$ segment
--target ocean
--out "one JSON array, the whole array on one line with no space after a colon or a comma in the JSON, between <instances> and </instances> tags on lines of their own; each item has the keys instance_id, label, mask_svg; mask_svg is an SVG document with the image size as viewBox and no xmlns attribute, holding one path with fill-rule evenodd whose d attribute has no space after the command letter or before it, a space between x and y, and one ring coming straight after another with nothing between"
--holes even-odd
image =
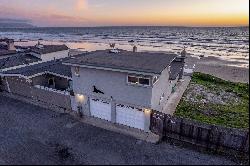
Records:
<instances>
[{"instance_id":1,"label":"ocean","mask_svg":"<svg viewBox=\"0 0 250 166\"><path fill-rule=\"evenodd\" d=\"M205 28L197 27L86 27L78 28L72 27L60 28L55 27L51 28L0 28L0 38L8 37L9 38L15 39L18 45L26 45L35 44L40 38L44 43L59 44L63 43L74 49L82 49L87 51L91 51L101 49L109 49L109 43L116 43L116 47L121 49L132 50L132 46L136 45L139 51L152 51L173 52L178 53L185 47L190 55L195 57L206 56L204 57L212 56L220 58L224 60L242 62L242 67L246 67L249 68L249 27L209 27Z\"/></svg>"}]
</instances>

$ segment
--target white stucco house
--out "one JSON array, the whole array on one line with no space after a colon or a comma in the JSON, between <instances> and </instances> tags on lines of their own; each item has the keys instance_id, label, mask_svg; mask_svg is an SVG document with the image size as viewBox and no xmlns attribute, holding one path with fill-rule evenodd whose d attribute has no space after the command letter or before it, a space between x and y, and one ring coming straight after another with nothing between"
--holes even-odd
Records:
<instances>
[{"instance_id":1,"label":"white stucco house","mask_svg":"<svg viewBox=\"0 0 250 166\"><path fill-rule=\"evenodd\" d=\"M69 48L65 45L45 45L38 43L38 44L32 47L30 47L30 54L42 60L43 61L49 61L51 60L64 58L69 56Z\"/></svg>"},{"instance_id":2,"label":"white stucco house","mask_svg":"<svg viewBox=\"0 0 250 166\"><path fill-rule=\"evenodd\" d=\"M133 52L122 50L110 51L112 50L101 50L80 55L82 56L73 57L62 64L71 66L73 88L74 96L71 97L71 101L72 109L80 112L87 117L93 117L119 124L139 129L145 131L149 131L151 110L162 111L169 97L174 90L176 82L182 77L184 64L184 57L174 54L138 52Z\"/></svg>"}]
</instances>

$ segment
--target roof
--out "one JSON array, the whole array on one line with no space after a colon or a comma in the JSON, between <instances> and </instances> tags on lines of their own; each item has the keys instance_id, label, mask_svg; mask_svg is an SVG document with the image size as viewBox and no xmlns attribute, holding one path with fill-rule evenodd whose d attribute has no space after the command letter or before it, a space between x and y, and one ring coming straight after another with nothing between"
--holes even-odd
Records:
<instances>
[{"instance_id":1,"label":"roof","mask_svg":"<svg viewBox=\"0 0 250 166\"><path fill-rule=\"evenodd\" d=\"M169 79L171 80L175 80L178 76L183 66L183 62L179 61L173 61L170 66L170 74Z\"/></svg>"},{"instance_id":2,"label":"roof","mask_svg":"<svg viewBox=\"0 0 250 166\"><path fill-rule=\"evenodd\" d=\"M60 60L56 60L40 63L24 67L12 70L10 70L3 72L3 75L20 75L26 77L31 77L38 74L43 73L48 73L55 74L71 78L72 77L71 73L71 69L70 66L63 65L62 63L62 59Z\"/></svg>"},{"instance_id":3,"label":"roof","mask_svg":"<svg viewBox=\"0 0 250 166\"><path fill-rule=\"evenodd\" d=\"M0 56L4 56L9 55L16 53L16 51L14 50L8 50L8 46L6 44L0 43Z\"/></svg>"},{"instance_id":4,"label":"roof","mask_svg":"<svg viewBox=\"0 0 250 166\"><path fill-rule=\"evenodd\" d=\"M1 50L0 48L0 56L3 56L15 54L17 52L14 50Z\"/></svg>"},{"instance_id":5,"label":"roof","mask_svg":"<svg viewBox=\"0 0 250 166\"><path fill-rule=\"evenodd\" d=\"M17 53L19 54L16 54L12 56L6 58L0 59L0 69L3 69L12 67L22 65L24 65L35 62L42 60L29 54L21 53Z\"/></svg>"},{"instance_id":6,"label":"roof","mask_svg":"<svg viewBox=\"0 0 250 166\"><path fill-rule=\"evenodd\" d=\"M108 70L117 69L122 71L141 72L149 74L161 74L161 73L164 69L170 65L170 63L178 56L175 54L154 53L144 52L132 52L123 50L119 50L119 53L112 53L111 54L109 50L98 50L100 51L96 51L83 54L82 55L72 59L65 61L64 64L71 65L76 65L76 66L104 68Z\"/></svg>"},{"instance_id":7,"label":"roof","mask_svg":"<svg viewBox=\"0 0 250 166\"><path fill-rule=\"evenodd\" d=\"M36 53L39 54L45 54L61 51L70 49L65 45L41 45L41 47L37 46L34 46L30 47L30 49L31 51Z\"/></svg>"}]
</instances>

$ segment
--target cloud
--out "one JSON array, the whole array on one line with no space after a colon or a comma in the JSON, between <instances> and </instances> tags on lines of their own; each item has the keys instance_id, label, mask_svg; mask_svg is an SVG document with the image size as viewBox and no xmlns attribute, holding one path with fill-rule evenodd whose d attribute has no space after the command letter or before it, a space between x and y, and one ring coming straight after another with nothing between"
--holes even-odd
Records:
<instances>
[{"instance_id":1,"label":"cloud","mask_svg":"<svg viewBox=\"0 0 250 166\"><path fill-rule=\"evenodd\" d=\"M84 26L93 23L89 20L85 18L87 17L81 16L71 16L64 12L55 10L55 8L51 7L49 7L43 10L44 11L38 10L30 10L28 11L20 7L8 6L4 6L0 4L0 17L1 15L0 21L6 21L10 19L10 21L15 21L15 20L31 22L35 25L38 26ZM7 19L4 18L9 18Z\"/></svg>"},{"instance_id":2,"label":"cloud","mask_svg":"<svg viewBox=\"0 0 250 166\"><path fill-rule=\"evenodd\" d=\"M33 21L26 19L19 19L5 18L0 18L0 22L3 23L30 23Z\"/></svg>"}]
</instances>

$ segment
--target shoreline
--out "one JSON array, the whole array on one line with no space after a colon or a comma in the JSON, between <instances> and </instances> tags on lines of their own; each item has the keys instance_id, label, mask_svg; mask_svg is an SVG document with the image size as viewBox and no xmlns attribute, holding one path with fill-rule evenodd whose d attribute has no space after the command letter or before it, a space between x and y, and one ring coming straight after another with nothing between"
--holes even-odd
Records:
<instances>
[{"instance_id":1,"label":"shoreline","mask_svg":"<svg viewBox=\"0 0 250 166\"><path fill-rule=\"evenodd\" d=\"M233 66L237 64L239 65L243 63L235 61L228 61L220 59L216 57L210 57L212 56L201 58L201 59L194 57L188 56L186 60L186 64L189 68L192 67L195 63L195 67L194 72L199 72L212 75L228 81L235 82L248 83L249 85L249 68L239 67Z\"/></svg>"}]
</instances>

